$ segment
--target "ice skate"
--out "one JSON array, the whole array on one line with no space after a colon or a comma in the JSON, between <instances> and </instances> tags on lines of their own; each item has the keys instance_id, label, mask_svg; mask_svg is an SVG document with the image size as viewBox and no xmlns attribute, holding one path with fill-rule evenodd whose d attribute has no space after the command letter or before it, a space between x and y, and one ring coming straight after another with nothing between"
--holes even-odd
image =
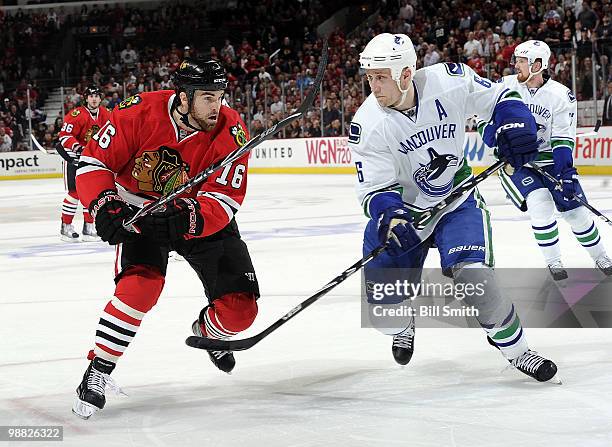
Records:
<instances>
[{"instance_id":1,"label":"ice skate","mask_svg":"<svg viewBox=\"0 0 612 447\"><path fill-rule=\"evenodd\" d=\"M548 265L548 268L551 275L555 281L562 281L567 279L568 277L567 271L565 269L561 261L556 261Z\"/></svg>"},{"instance_id":2,"label":"ice skate","mask_svg":"<svg viewBox=\"0 0 612 447\"><path fill-rule=\"evenodd\" d=\"M209 357L215 366L220 370L229 374L231 373L235 366L235 359L231 351L222 351L208 350ZM202 330L201 326L197 319L192 325L192 330L195 335L200 337L204 336Z\"/></svg>"},{"instance_id":3,"label":"ice skate","mask_svg":"<svg viewBox=\"0 0 612 447\"><path fill-rule=\"evenodd\" d=\"M393 336L392 351L393 356L396 362L401 365L405 365L409 363L412 357L414 350L415 326L414 318L412 318L410 325L403 331Z\"/></svg>"},{"instance_id":4,"label":"ice skate","mask_svg":"<svg viewBox=\"0 0 612 447\"><path fill-rule=\"evenodd\" d=\"M531 350L528 350L518 357L510 361L511 365L523 373L535 379L539 382L548 382L561 384L561 380L557 375L557 367L554 362L541 356L536 352Z\"/></svg>"},{"instance_id":5,"label":"ice skate","mask_svg":"<svg viewBox=\"0 0 612 447\"><path fill-rule=\"evenodd\" d=\"M596 266L607 276L612 276L612 261L607 255L603 255L598 258L595 261Z\"/></svg>"},{"instance_id":6,"label":"ice skate","mask_svg":"<svg viewBox=\"0 0 612 447\"><path fill-rule=\"evenodd\" d=\"M60 238L62 241L71 242L79 242L79 234L75 230L72 224L68 224L63 222L61 223Z\"/></svg>"},{"instance_id":7,"label":"ice skate","mask_svg":"<svg viewBox=\"0 0 612 447\"><path fill-rule=\"evenodd\" d=\"M83 419L88 419L96 412L104 408L106 400L105 395L106 388L114 389L119 394L124 394L115 383L110 376L116 365L112 362L96 357L91 362L85 373L81 382L76 391L77 395L73 405L72 412L79 417Z\"/></svg>"},{"instance_id":8,"label":"ice skate","mask_svg":"<svg viewBox=\"0 0 612 447\"><path fill-rule=\"evenodd\" d=\"M97 234L94 223L92 223L84 222L82 233L82 240L86 242L92 242L99 241L101 240L99 236Z\"/></svg>"}]
</instances>

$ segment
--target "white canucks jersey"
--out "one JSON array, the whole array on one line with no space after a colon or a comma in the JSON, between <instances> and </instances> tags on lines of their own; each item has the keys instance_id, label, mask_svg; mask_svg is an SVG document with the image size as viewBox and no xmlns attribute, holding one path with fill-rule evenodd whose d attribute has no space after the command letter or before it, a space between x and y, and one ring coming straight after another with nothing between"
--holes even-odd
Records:
<instances>
[{"instance_id":1,"label":"white canucks jersey","mask_svg":"<svg viewBox=\"0 0 612 447\"><path fill-rule=\"evenodd\" d=\"M530 88L518 82L516 75L504 76L501 81L506 87L519 92L535 119L537 125L538 149L540 153L536 161L537 165L545 165L553 163L552 153L553 149L559 146L569 147L573 152L576 134L577 104L576 99L571 90L559 82L549 79L539 88Z\"/></svg>"},{"instance_id":2,"label":"white canucks jersey","mask_svg":"<svg viewBox=\"0 0 612 447\"><path fill-rule=\"evenodd\" d=\"M413 80L416 96L416 107L404 112L380 106L372 93L359 108L350 126L349 145L358 173L357 194L367 216L371 217L369 210L370 200L378 194L395 190L400 194L405 205L416 215L431 208L449 195L453 188L465 182L472 177L472 171L464 157L464 137L466 120L475 115L484 120L490 120L497 103L505 100L520 101L519 96L504 85L481 78L470 68L464 64L442 63L417 70ZM466 199L466 195L433 218L434 224L445 214L455 209ZM434 225L427 225L426 233L430 232ZM428 235L421 233L421 238Z\"/></svg>"}]
</instances>

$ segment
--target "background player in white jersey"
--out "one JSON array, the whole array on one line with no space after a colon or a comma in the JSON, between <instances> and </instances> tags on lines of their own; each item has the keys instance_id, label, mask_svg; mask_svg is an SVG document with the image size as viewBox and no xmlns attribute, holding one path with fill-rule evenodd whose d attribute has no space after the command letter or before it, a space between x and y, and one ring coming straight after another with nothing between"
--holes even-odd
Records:
<instances>
[{"instance_id":1,"label":"background player in white jersey","mask_svg":"<svg viewBox=\"0 0 612 447\"><path fill-rule=\"evenodd\" d=\"M491 121L497 131L497 141L501 157L517 168L537 157L535 121L516 92L477 76L470 68L462 64L439 64L416 70L416 55L411 41L407 35L386 33L373 37L359 57L373 92L359 108L350 127L349 143L358 171L357 194L370 221L365 229L363 251L367 253L389 240L389 248L364 268L367 286L375 282L380 273L389 268L415 268L420 273L429 248L434 245L439 249L443 271L458 284L487 284L484 296L465 297L465 303L479 310L478 320L494 346L520 371L540 381L548 381L556 375L556 365L529 349L520 321L511 302L502 296L492 271L493 261L489 215L485 204L477 190L460 198L429 220L424 228L414 229L412 219L447 197L454 186L464 183L473 175L462 153L466 119L474 114ZM414 318L401 328L377 328L393 336L392 353L398 363L407 365L413 354Z\"/></svg>"},{"instance_id":2,"label":"background player in white jersey","mask_svg":"<svg viewBox=\"0 0 612 447\"><path fill-rule=\"evenodd\" d=\"M520 210L529 214L534 235L554 280L565 280L568 276L561 260L559 233L555 216L555 207L570 225L577 240L586 249L598 268L607 275L612 275L612 262L607 255L597 228L589 211L573 198L574 194L584 197L572 156L575 141L577 111L576 98L567 87L549 78L546 73L551 53L547 43L536 40L530 40L517 46L514 52L516 74L504 77L501 81L506 87L519 91L537 122L539 153L535 163L562 182L564 188L560 191L554 183L532 168L523 166L511 175L500 172L501 183L508 196ZM486 144L494 146L494 134L484 122L478 125Z\"/></svg>"}]
</instances>

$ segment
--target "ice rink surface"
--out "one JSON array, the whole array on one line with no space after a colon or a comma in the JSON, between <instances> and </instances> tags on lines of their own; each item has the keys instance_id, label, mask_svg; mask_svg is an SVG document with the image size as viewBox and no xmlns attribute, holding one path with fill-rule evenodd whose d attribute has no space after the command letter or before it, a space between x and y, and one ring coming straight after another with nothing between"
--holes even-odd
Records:
<instances>
[{"instance_id":1,"label":"ice rink surface","mask_svg":"<svg viewBox=\"0 0 612 447\"><path fill-rule=\"evenodd\" d=\"M204 302L202 287L186 262L170 261L165 290L156 306L145 318L139 332L112 375L129 397L108 395L106 408L87 422L76 418L70 411L75 390L88 363L85 357L92 344L100 312L113 293L113 249L102 243L62 243L58 237L63 180L0 181L0 425L64 425L64 442L55 444L35 442L31 445L100 446L470 446L612 446L612 329L526 329L530 346L557 362L564 385L540 384L513 370L502 372L508 363L487 344L481 329L419 329L417 320L416 350L410 366L401 368L392 361L389 338L372 329L360 329L359 275L354 276L251 350L236 353L237 366L231 376L214 369L205 352L187 347L183 342ZM257 322L244 336L258 332L361 257L361 237L366 221L354 196L352 176L312 176L251 175L248 195L237 219L251 252L262 291ZM498 267L544 267L543 261L532 235L527 218L505 201L496 178L480 187L492 211L496 262ZM583 185L593 205L612 215L612 188L607 179L583 176ZM561 242L566 267L592 267L591 260L571 235L568 225L560 222ZM598 223L603 238L612 252L612 228ZM438 267L438 254L431 250L426 266ZM83 217L77 214L76 227L80 232Z\"/></svg>"}]
</instances>

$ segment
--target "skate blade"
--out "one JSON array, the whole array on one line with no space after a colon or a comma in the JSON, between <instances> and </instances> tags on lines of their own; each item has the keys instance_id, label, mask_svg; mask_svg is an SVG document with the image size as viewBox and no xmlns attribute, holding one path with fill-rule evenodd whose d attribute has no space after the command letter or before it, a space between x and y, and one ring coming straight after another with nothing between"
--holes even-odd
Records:
<instances>
[{"instance_id":1,"label":"skate blade","mask_svg":"<svg viewBox=\"0 0 612 447\"><path fill-rule=\"evenodd\" d=\"M88 419L100 409L88 403L83 401L77 397L76 397L73 404L72 412L78 417L85 420Z\"/></svg>"},{"instance_id":2,"label":"skate blade","mask_svg":"<svg viewBox=\"0 0 612 447\"><path fill-rule=\"evenodd\" d=\"M101 238L97 236L82 235L82 241L85 242L96 242L101 241Z\"/></svg>"},{"instance_id":3,"label":"skate blade","mask_svg":"<svg viewBox=\"0 0 612 447\"><path fill-rule=\"evenodd\" d=\"M561 378L558 373L546 382L556 385L562 385L563 383Z\"/></svg>"},{"instance_id":4,"label":"skate blade","mask_svg":"<svg viewBox=\"0 0 612 447\"><path fill-rule=\"evenodd\" d=\"M77 238L72 238L67 236L61 235L60 238L61 241L75 243L75 242L79 242L79 239Z\"/></svg>"}]
</instances>

